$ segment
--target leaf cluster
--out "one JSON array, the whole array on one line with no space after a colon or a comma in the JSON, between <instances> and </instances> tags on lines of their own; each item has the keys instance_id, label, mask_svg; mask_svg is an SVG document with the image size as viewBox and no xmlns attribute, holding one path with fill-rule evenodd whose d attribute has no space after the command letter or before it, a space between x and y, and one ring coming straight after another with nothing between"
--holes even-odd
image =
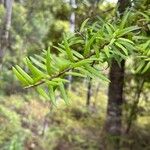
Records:
<instances>
[{"instance_id":1,"label":"leaf cluster","mask_svg":"<svg viewBox=\"0 0 150 150\"><path fill-rule=\"evenodd\" d=\"M50 51L50 47L48 50L44 50L40 55L34 55L33 57L29 57L25 59L25 64L29 71L24 71L20 66L16 65L13 69L14 73L23 85L27 88L36 87L37 91L44 97L52 102L52 104L56 105L55 92L57 90L59 90L65 102L68 104L68 99L64 84L68 82L64 77L70 74L74 76L96 78L109 82L109 80L104 74L104 73L96 68L96 65L101 65L104 63L110 64L112 59L115 59L119 65L121 61L127 59L130 55L136 51L136 44L134 39L133 41L133 37L137 35L141 28L137 26L128 26L127 22L130 15L130 11L127 11L120 22L109 21L107 22L101 19L100 19L91 25L88 25L89 21L87 18L81 25L80 31L73 34L69 34L64 35L63 40L58 46L52 46L60 52L58 56L53 55ZM77 48L80 47L80 50Z\"/></svg>"}]
</instances>

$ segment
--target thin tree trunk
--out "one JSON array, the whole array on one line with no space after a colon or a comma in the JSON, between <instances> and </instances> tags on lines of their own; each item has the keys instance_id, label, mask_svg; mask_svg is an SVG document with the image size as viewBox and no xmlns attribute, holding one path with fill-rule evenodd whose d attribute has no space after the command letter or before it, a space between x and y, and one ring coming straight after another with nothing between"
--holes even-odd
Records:
<instances>
[{"instance_id":1,"label":"thin tree trunk","mask_svg":"<svg viewBox=\"0 0 150 150\"><path fill-rule=\"evenodd\" d=\"M74 33L75 29L75 12L74 10L77 6L76 5L76 0L70 0L70 4L72 9L73 9L70 16L70 32Z\"/></svg>"},{"instance_id":2,"label":"thin tree trunk","mask_svg":"<svg viewBox=\"0 0 150 150\"><path fill-rule=\"evenodd\" d=\"M95 108L97 104L97 99L100 86L100 84L99 82L96 88L94 99L94 104L93 104Z\"/></svg>"},{"instance_id":3,"label":"thin tree trunk","mask_svg":"<svg viewBox=\"0 0 150 150\"><path fill-rule=\"evenodd\" d=\"M87 93L86 106L89 106L90 104L92 93L92 79L88 79ZM92 16L93 15L92 11L93 13L96 9L97 11L98 5L98 4L100 0L95 0L95 2L93 3L91 3L91 10L89 10L89 16ZM93 66L93 65L92 64L92 66Z\"/></svg>"},{"instance_id":4,"label":"thin tree trunk","mask_svg":"<svg viewBox=\"0 0 150 150\"><path fill-rule=\"evenodd\" d=\"M74 33L75 29L75 13L74 9L77 7L76 4L76 0L70 0L70 3L72 10L70 17L70 32L73 33ZM68 75L69 84L68 85L68 90L71 90L71 86L73 78L72 79L72 75ZM71 70L70 69L70 71L71 71Z\"/></svg>"},{"instance_id":5,"label":"thin tree trunk","mask_svg":"<svg viewBox=\"0 0 150 150\"><path fill-rule=\"evenodd\" d=\"M121 132L122 128L122 114L123 96L124 77L125 67L125 62L123 59L120 66L118 64L115 60L112 60L112 63L110 69L109 76L111 83L110 81L108 92L108 100L107 113L105 125L105 130L107 134L114 137L112 143L113 141L114 150L119 150ZM126 6L127 8L128 0L118 0L118 10L121 16L125 10Z\"/></svg>"},{"instance_id":6,"label":"thin tree trunk","mask_svg":"<svg viewBox=\"0 0 150 150\"><path fill-rule=\"evenodd\" d=\"M140 99L141 94L144 84L145 81L143 80L139 83L138 81L137 84L137 90L135 94L135 100L131 108L128 120L127 125L127 127L125 133L128 134L130 130L135 117L136 117L137 113L138 104Z\"/></svg>"},{"instance_id":7,"label":"thin tree trunk","mask_svg":"<svg viewBox=\"0 0 150 150\"><path fill-rule=\"evenodd\" d=\"M4 6L4 0L0 0L0 4L3 4Z\"/></svg>"},{"instance_id":8,"label":"thin tree trunk","mask_svg":"<svg viewBox=\"0 0 150 150\"><path fill-rule=\"evenodd\" d=\"M11 22L12 10L13 0L5 0L4 3L5 9L6 9L5 13L6 11L4 18L3 25L2 27L0 37L1 35L0 42L0 65L2 65L2 61L4 56L4 54L6 50L8 45L9 31L11 26Z\"/></svg>"},{"instance_id":9,"label":"thin tree trunk","mask_svg":"<svg viewBox=\"0 0 150 150\"><path fill-rule=\"evenodd\" d=\"M87 95L86 106L89 106L90 104L92 93L92 81L93 80L89 79L88 84Z\"/></svg>"}]
</instances>

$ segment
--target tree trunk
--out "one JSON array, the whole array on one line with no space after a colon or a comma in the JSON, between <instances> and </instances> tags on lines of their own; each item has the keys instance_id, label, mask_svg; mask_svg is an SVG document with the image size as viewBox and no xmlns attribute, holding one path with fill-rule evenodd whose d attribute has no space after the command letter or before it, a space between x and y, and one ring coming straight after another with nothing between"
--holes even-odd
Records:
<instances>
[{"instance_id":1,"label":"tree trunk","mask_svg":"<svg viewBox=\"0 0 150 150\"><path fill-rule=\"evenodd\" d=\"M74 33L75 29L75 12L74 10L77 6L76 5L76 0L70 0L70 4L72 9L73 9L70 16L70 32Z\"/></svg>"},{"instance_id":2,"label":"tree trunk","mask_svg":"<svg viewBox=\"0 0 150 150\"><path fill-rule=\"evenodd\" d=\"M113 141L112 140L114 148L112 149L117 150L119 149L121 132L122 128L122 123L121 125L122 119L122 114L123 96L124 77L125 67L125 62L123 59L120 66L118 64L115 60L112 60L112 61L109 74L110 81L108 92L108 99L107 114L106 118L105 129L106 133L110 136L114 136L112 137ZM118 0L118 10L121 16L125 10L125 9L127 6L128 2L127 1L129 0Z\"/></svg>"},{"instance_id":3,"label":"tree trunk","mask_svg":"<svg viewBox=\"0 0 150 150\"><path fill-rule=\"evenodd\" d=\"M5 0L4 2L4 6L6 10L6 12L4 18L3 25L2 27L0 37L1 35L0 42L0 65L2 65L2 61L4 56L5 50L6 50L8 45L9 31L11 26L11 22L12 8L13 0Z\"/></svg>"},{"instance_id":4,"label":"tree trunk","mask_svg":"<svg viewBox=\"0 0 150 150\"><path fill-rule=\"evenodd\" d=\"M0 0L0 4L3 4L4 6L4 0Z\"/></svg>"},{"instance_id":5,"label":"tree trunk","mask_svg":"<svg viewBox=\"0 0 150 150\"><path fill-rule=\"evenodd\" d=\"M90 104L92 93L92 80L90 79L88 81L87 96L86 105L87 106L91 105Z\"/></svg>"},{"instance_id":6,"label":"tree trunk","mask_svg":"<svg viewBox=\"0 0 150 150\"><path fill-rule=\"evenodd\" d=\"M121 130L122 124L121 126L122 118L122 114L123 96L123 91L124 79L125 61L122 61L121 64L121 68L115 60L113 60L111 66L109 76L111 81L109 86L108 97L107 115L105 127L106 132L110 135L113 136L115 140L113 141L115 145L115 150L118 150L119 148L119 141L120 143L119 137L121 134Z\"/></svg>"},{"instance_id":7,"label":"tree trunk","mask_svg":"<svg viewBox=\"0 0 150 150\"><path fill-rule=\"evenodd\" d=\"M77 7L76 4L76 0L70 0L70 5L72 9L72 11L70 17L70 32L73 33L74 33L75 29L75 13L74 9ZM68 75L69 84L67 86L68 90L71 90L71 86L72 82L73 78L72 80L72 75ZM70 71L71 71L71 70L70 69Z\"/></svg>"},{"instance_id":8,"label":"tree trunk","mask_svg":"<svg viewBox=\"0 0 150 150\"><path fill-rule=\"evenodd\" d=\"M143 87L144 87L144 82L146 82L142 79L140 80L138 80L137 83L137 91L135 93L135 100L131 108L129 116L127 122L127 127L125 133L128 134L131 128L133 122L137 115L137 111L139 102Z\"/></svg>"}]
</instances>

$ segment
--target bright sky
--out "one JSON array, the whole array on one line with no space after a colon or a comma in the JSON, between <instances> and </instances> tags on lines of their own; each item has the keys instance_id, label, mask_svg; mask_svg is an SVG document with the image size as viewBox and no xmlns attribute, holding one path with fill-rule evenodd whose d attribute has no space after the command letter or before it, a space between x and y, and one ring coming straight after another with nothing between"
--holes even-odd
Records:
<instances>
[{"instance_id":1,"label":"bright sky","mask_svg":"<svg viewBox=\"0 0 150 150\"><path fill-rule=\"evenodd\" d=\"M109 2L117 3L118 0L105 0Z\"/></svg>"}]
</instances>

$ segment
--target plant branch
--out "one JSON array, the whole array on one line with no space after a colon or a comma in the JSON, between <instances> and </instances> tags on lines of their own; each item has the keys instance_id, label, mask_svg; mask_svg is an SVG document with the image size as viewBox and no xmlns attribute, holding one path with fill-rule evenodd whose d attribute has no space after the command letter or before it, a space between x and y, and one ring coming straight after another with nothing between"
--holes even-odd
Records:
<instances>
[{"instance_id":1,"label":"plant branch","mask_svg":"<svg viewBox=\"0 0 150 150\"><path fill-rule=\"evenodd\" d=\"M57 74L49 78L48 79L44 79L32 85L30 85L24 88L26 89L33 88L40 85L45 83L46 81L47 80L54 80L52 79L57 78L61 76L61 75L65 75L64 74L72 69L74 69L70 67L65 69L61 72L60 72ZM84 58L79 60L80 61L76 61L79 62L83 60L87 59L96 54L94 53L96 52L92 52L91 54ZM105 46L109 43L105 43L105 45L104 43L100 49L103 49L104 47ZM95 62L95 60L92 61Z\"/></svg>"}]
</instances>

